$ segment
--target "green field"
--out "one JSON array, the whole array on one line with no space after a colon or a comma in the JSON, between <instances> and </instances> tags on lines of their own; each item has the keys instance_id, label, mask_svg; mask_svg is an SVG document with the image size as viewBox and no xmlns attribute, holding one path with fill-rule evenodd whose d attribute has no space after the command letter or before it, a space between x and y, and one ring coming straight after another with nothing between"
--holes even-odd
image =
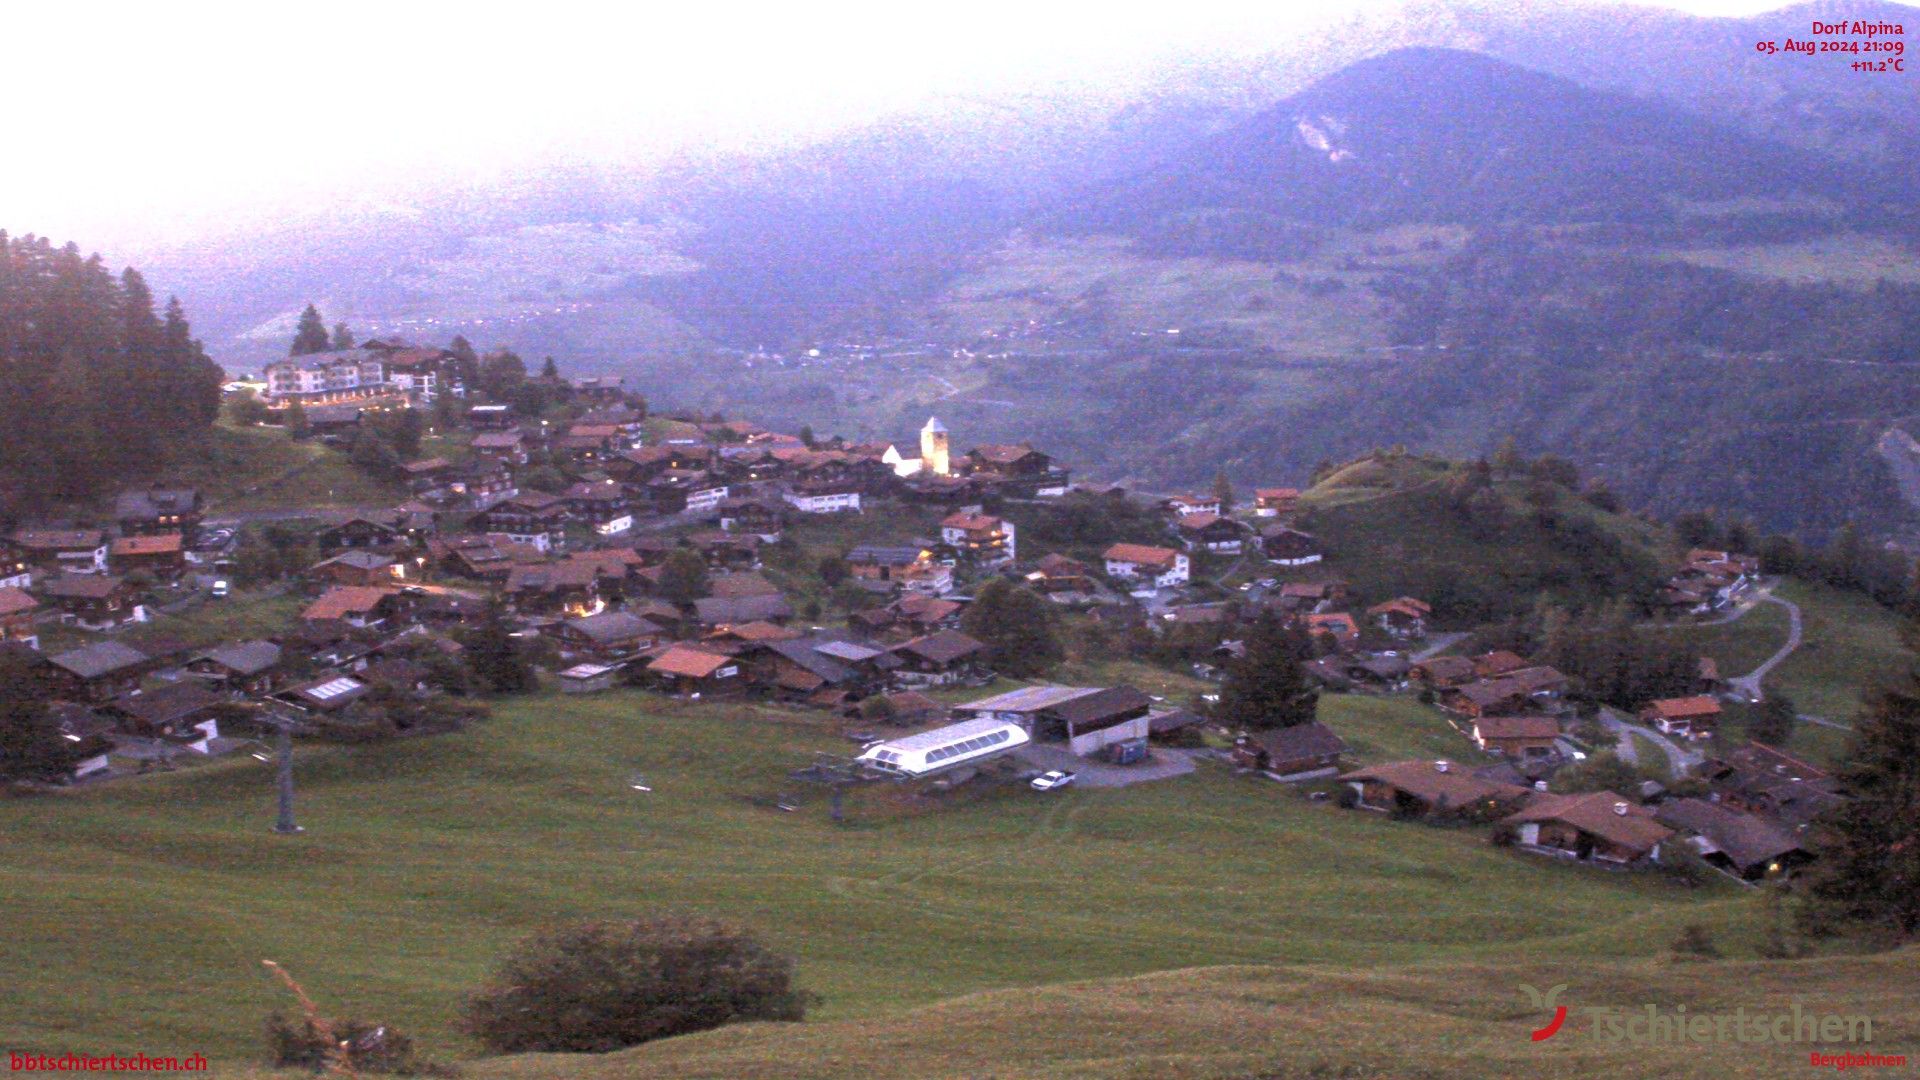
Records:
<instances>
[{"instance_id":1,"label":"green field","mask_svg":"<svg viewBox=\"0 0 1920 1080\"><path fill-rule=\"evenodd\" d=\"M511 940L556 920L686 906L746 921L798 956L804 983L825 996L818 1018L862 1022L955 995L1204 965L1573 962L1659 954L1684 922L1709 924L1732 955L1752 955L1760 912L1754 897L1730 886L1690 892L1661 878L1563 867L1489 846L1479 832L1435 829L1312 803L1286 788L1205 763L1192 777L1126 789L1038 795L1018 786L961 793L952 804L902 802L889 789L857 792L847 826L832 826L816 794L798 814L779 814L752 801L790 787L783 773L817 751L849 748L822 720L761 708L680 704L623 691L583 702L547 695L502 704L493 719L464 734L368 747L303 749L299 769L304 837L273 836L267 767L244 757L174 774L0 803L0 897L11 931L0 939L0 1026L11 1046L43 1053L139 1046L254 1060L261 1017L286 1001L258 968L263 957L284 962L328 1007L397 1024L442 1057L466 1057L473 1048L452 1030L459 1000ZM1431 720L1404 703L1329 698L1328 719L1372 752L1443 751ZM644 795L625 786L637 770L656 788Z\"/></svg>"}]
</instances>

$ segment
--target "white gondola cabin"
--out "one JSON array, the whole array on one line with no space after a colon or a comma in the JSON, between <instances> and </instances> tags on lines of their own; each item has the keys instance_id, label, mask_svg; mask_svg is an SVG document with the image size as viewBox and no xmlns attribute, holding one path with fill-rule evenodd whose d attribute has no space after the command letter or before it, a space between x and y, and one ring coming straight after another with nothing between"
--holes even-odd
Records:
<instances>
[{"instance_id":1,"label":"white gondola cabin","mask_svg":"<svg viewBox=\"0 0 1920 1080\"><path fill-rule=\"evenodd\" d=\"M879 742L865 749L858 757L858 762L884 773L906 778L930 776L963 766L975 766L1007 754L1031 741L1027 732L1017 724L992 719L975 719Z\"/></svg>"}]
</instances>

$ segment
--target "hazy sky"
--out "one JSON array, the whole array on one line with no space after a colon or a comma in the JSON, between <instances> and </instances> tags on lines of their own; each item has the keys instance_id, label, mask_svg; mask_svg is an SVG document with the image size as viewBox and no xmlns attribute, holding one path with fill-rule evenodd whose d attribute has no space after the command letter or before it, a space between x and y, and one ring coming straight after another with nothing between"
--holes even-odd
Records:
<instances>
[{"instance_id":1,"label":"hazy sky","mask_svg":"<svg viewBox=\"0 0 1920 1080\"><path fill-rule=\"evenodd\" d=\"M708 144L816 132L918 105L937 95L1052 85L1122 83L1157 57L1176 51L1256 52L1329 18L1394 5L1396 0L1053 4L1038 0L939 5L895 3L433 4L401 0L323 5L186 3L20 3L8 12L6 140L28 167L0 166L0 226L127 254L147 243L240 226L266 215L400 199L414 185L486 181L530 164L617 160ZM1747 14L1780 6L1779 0L1673 0L1663 5L1704 14Z\"/></svg>"}]
</instances>

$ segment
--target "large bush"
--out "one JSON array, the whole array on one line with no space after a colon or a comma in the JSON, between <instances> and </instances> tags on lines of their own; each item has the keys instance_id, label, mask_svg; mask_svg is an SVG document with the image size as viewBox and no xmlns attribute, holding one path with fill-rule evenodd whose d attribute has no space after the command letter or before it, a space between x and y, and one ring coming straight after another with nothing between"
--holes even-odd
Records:
<instances>
[{"instance_id":1,"label":"large bush","mask_svg":"<svg viewBox=\"0 0 1920 1080\"><path fill-rule=\"evenodd\" d=\"M467 1002L465 1029L498 1052L603 1052L743 1020L799 1021L813 996L792 986L792 960L771 951L746 931L719 921L693 916L659 916L636 921L589 921L536 935L520 943L505 959L491 981Z\"/></svg>"}]
</instances>

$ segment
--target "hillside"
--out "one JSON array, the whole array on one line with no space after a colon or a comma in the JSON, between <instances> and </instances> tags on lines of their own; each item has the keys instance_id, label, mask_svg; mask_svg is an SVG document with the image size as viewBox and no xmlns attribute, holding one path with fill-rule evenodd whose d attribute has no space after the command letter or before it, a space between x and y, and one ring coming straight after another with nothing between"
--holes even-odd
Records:
<instances>
[{"instance_id":1,"label":"hillside","mask_svg":"<svg viewBox=\"0 0 1920 1080\"><path fill-rule=\"evenodd\" d=\"M799 1025L765 1024L692 1036L599 1058L539 1056L493 1062L472 1070L476 1080L622 1080L763 1077L790 1080L975 1076L1241 1080L1309 1078L1559 1077L1610 1080L1620 1077L1711 1078L1793 1076L1808 1066L1804 1047L1722 1045L1653 1048L1593 1039L1578 1009L1598 1005L1686 1007L1690 1013L1785 1011L1797 1001L1818 1011L1875 1017L1873 1053L1920 1055L1920 991L1907 975L1920 957L1909 951L1828 961L1685 964L1672 962L1465 964L1348 970L1308 967L1221 967L969 996L880 1018ZM1518 985L1545 987L1565 982L1574 1015L1563 1032L1544 1044L1532 1044L1528 1034L1547 1018L1529 1007Z\"/></svg>"},{"instance_id":2,"label":"hillside","mask_svg":"<svg viewBox=\"0 0 1920 1080\"><path fill-rule=\"evenodd\" d=\"M1499 512L1465 506L1457 489L1467 467L1434 459L1389 454L1364 458L1339 469L1303 494L1298 526L1321 538L1329 553L1325 563L1293 572L1306 578L1335 574L1346 578L1362 596L1379 599L1409 594L1427 599L1444 625L1473 625L1526 611L1540 598L1580 607L1649 594L1670 557L1661 531L1641 521L1601 511L1561 488L1552 489L1552 502L1541 508L1528 503L1526 480L1495 480Z\"/></svg>"},{"instance_id":3,"label":"hillside","mask_svg":"<svg viewBox=\"0 0 1920 1080\"><path fill-rule=\"evenodd\" d=\"M325 1006L399 1026L437 1057L468 1058L474 1050L453 1028L458 1002L510 942L554 920L684 907L745 921L797 956L802 984L824 995L817 1021L878 1024L906 1009L979 992L1214 965L1580 964L1657 956L1685 923L1708 924L1729 956L1753 957L1765 916L1755 897L1730 886L1691 891L1663 877L1571 868L1493 847L1478 832L1434 829L1346 811L1209 764L1181 780L1045 797L1015 785L928 803L898 802L887 789L854 792L846 827L831 825L821 793L788 782L784 771L848 744L825 718L760 707L676 702L624 690L586 700L547 693L498 703L494 716L461 734L356 747L302 746L296 764L298 818L310 831L293 842L271 833L271 769L243 755L132 783L83 787L46 798L0 801L0 896L13 932L0 937L0 974L14 991L0 1005L9 1046L44 1053L122 1046L132 1029L150 1046L202 1050L224 1067L258 1061L261 1018L290 1004L258 966L263 957L283 962ZM1429 754L1449 737L1436 714L1413 703L1328 699L1322 716L1374 756ZM802 812L782 815L768 805L779 790L801 795ZM642 796L626 786L636 771L655 789ZM1492 1007L1511 1015L1510 987Z\"/></svg>"},{"instance_id":4,"label":"hillside","mask_svg":"<svg viewBox=\"0 0 1920 1080\"><path fill-rule=\"evenodd\" d=\"M1463 50L1415 47L1360 61L1152 169L1116 184L1080 191L1062 224L1085 231L1153 234L1170 228L1166 219L1210 211L1229 214L1224 240L1239 245L1264 227L1274 227L1279 251L1298 241L1277 222L1368 227L1413 223L1524 221L1658 221L1671 211L1662 200L1819 195L1850 203L1877 197L1859 176L1811 154L1772 144L1673 109L1579 86L1573 82Z\"/></svg>"}]
</instances>

